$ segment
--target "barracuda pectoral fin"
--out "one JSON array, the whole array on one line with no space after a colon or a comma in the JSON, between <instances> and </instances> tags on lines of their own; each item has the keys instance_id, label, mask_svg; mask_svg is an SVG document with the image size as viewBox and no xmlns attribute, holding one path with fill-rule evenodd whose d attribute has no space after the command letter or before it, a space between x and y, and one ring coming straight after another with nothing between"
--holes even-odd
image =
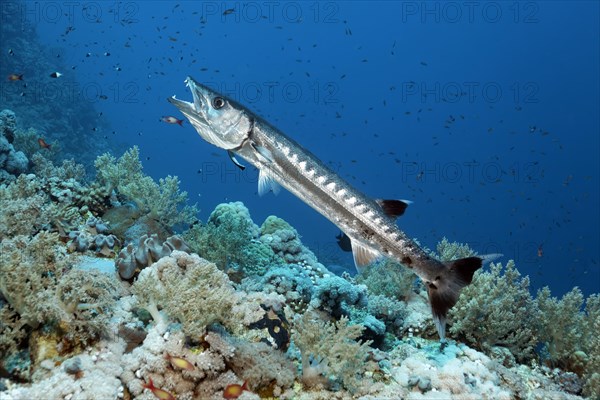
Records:
<instances>
[{"instance_id":1,"label":"barracuda pectoral fin","mask_svg":"<svg viewBox=\"0 0 600 400\"><path fill-rule=\"evenodd\" d=\"M269 172L267 168L264 168L259 170L258 191L259 195L261 196L269 192L273 192L276 196L280 190L280 186Z\"/></svg>"},{"instance_id":2,"label":"barracuda pectoral fin","mask_svg":"<svg viewBox=\"0 0 600 400\"><path fill-rule=\"evenodd\" d=\"M237 160L235 153L234 154L231 150L227 150L228 155L231 161L239 168L243 171L246 167Z\"/></svg>"},{"instance_id":3,"label":"barracuda pectoral fin","mask_svg":"<svg viewBox=\"0 0 600 400\"><path fill-rule=\"evenodd\" d=\"M382 209L386 215L392 218L396 218L403 215L406 209L412 202L408 200L388 200L378 199L376 201Z\"/></svg>"},{"instance_id":4,"label":"barracuda pectoral fin","mask_svg":"<svg viewBox=\"0 0 600 400\"><path fill-rule=\"evenodd\" d=\"M262 146L256 144L256 143L252 142L250 143L253 149L254 149L261 160L266 163L272 163L273 161L273 156L270 150L269 150Z\"/></svg>"},{"instance_id":5,"label":"barracuda pectoral fin","mask_svg":"<svg viewBox=\"0 0 600 400\"><path fill-rule=\"evenodd\" d=\"M364 244L356 240L351 239L351 244L354 261L357 272L361 273L364 267L370 264L375 260L381 256L380 252L371 248Z\"/></svg>"}]
</instances>

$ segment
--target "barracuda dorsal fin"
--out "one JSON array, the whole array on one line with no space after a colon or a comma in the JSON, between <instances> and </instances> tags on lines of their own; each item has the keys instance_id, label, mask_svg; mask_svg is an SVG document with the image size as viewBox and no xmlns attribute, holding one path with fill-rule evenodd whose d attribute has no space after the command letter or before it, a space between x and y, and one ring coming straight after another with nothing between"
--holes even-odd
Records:
<instances>
[{"instance_id":1,"label":"barracuda dorsal fin","mask_svg":"<svg viewBox=\"0 0 600 400\"><path fill-rule=\"evenodd\" d=\"M408 200L398 200L394 199L390 200L377 199L376 201L382 209L386 215L394 219L398 217L403 215L406 209L412 202Z\"/></svg>"},{"instance_id":2,"label":"barracuda dorsal fin","mask_svg":"<svg viewBox=\"0 0 600 400\"><path fill-rule=\"evenodd\" d=\"M377 251L358 241L351 239L351 244L354 261L356 269L359 273L363 270L365 266L372 263L375 259L379 258L381 254Z\"/></svg>"},{"instance_id":3,"label":"barracuda dorsal fin","mask_svg":"<svg viewBox=\"0 0 600 400\"><path fill-rule=\"evenodd\" d=\"M280 190L280 186L274 179L267 171L267 169L262 169L259 171L258 188L258 192L260 196L262 196L270 191L272 191L276 196Z\"/></svg>"}]
</instances>

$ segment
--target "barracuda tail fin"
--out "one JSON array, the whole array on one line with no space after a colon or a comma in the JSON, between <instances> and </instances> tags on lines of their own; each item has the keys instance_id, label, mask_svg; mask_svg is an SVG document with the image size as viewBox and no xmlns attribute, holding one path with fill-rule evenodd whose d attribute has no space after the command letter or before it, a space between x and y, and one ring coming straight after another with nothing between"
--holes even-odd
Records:
<instances>
[{"instance_id":1,"label":"barracuda tail fin","mask_svg":"<svg viewBox=\"0 0 600 400\"><path fill-rule=\"evenodd\" d=\"M434 281L429 283L427 289L433 317L435 323L441 340L445 340L446 319L449 309L453 307L458 300L461 289L471 283L475 271L482 267L485 257L469 257L443 263L447 267L444 274L440 276Z\"/></svg>"}]
</instances>

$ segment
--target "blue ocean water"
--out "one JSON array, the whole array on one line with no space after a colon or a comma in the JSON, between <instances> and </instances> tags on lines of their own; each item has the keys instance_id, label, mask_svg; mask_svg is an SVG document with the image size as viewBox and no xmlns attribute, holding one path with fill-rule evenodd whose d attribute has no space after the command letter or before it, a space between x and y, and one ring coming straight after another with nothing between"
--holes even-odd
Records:
<instances>
[{"instance_id":1,"label":"blue ocean water","mask_svg":"<svg viewBox=\"0 0 600 400\"><path fill-rule=\"evenodd\" d=\"M17 18L36 29L49 54L63 64L60 91L39 95L38 101L91 103L106 124L91 133L118 153L138 144L146 172L156 178L176 174L205 219L219 202L243 200L257 224L273 213L298 229L304 241L326 265L337 264L353 270L351 257L339 249L335 239L339 229L288 193L258 197L256 170L239 171L222 151L204 142L186 120L182 127L161 122L161 116L183 117L165 98L192 99L183 81L188 74L249 106L323 160L347 180L374 198L403 198L414 202L398 224L408 234L432 249L441 238L468 243L480 253L504 253L503 262L514 258L521 273L530 275L533 289L548 285L557 296L578 285L586 294L600 291L599 139L600 127L599 6L597 2L237 2L233 1L171 2L2 2L3 18Z\"/></svg>"}]
</instances>

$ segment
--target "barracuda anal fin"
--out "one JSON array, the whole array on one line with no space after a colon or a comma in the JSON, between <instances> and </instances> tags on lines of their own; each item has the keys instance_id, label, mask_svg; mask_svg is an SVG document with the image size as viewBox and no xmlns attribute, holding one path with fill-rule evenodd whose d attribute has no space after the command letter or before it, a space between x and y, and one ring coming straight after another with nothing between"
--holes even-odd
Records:
<instances>
[{"instance_id":1,"label":"barracuda anal fin","mask_svg":"<svg viewBox=\"0 0 600 400\"><path fill-rule=\"evenodd\" d=\"M267 171L267 169L262 169L259 171L258 188L258 192L260 197L269 192L273 192L276 196L280 190L280 186L275 180Z\"/></svg>"},{"instance_id":2,"label":"barracuda anal fin","mask_svg":"<svg viewBox=\"0 0 600 400\"><path fill-rule=\"evenodd\" d=\"M357 272L361 273L364 267L370 264L375 260L380 257L381 257L381 253L356 240L351 239L351 244L354 261Z\"/></svg>"}]
</instances>

